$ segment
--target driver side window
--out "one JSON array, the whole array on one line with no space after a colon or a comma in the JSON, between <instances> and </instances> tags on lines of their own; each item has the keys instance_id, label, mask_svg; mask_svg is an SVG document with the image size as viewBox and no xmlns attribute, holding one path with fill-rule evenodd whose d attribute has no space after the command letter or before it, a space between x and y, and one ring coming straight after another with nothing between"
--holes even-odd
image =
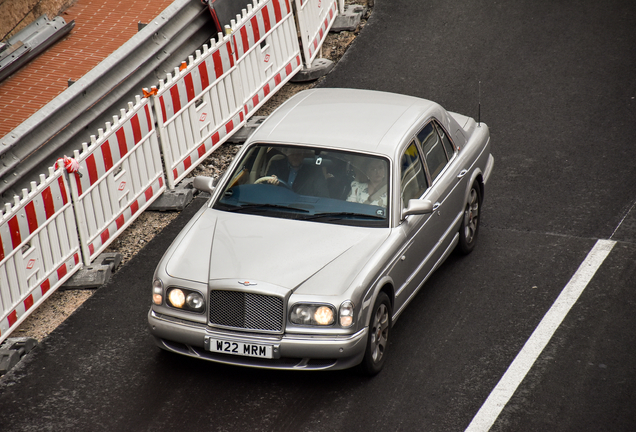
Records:
<instances>
[{"instance_id":1,"label":"driver side window","mask_svg":"<svg viewBox=\"0 0 636 432\"><path fill-rule=\"evenodd\" d=\"M417 145L413 140L402 156L401 161L401 186L402 204L405 209L410 199L419 199L424 193L428 186L425 173Z\"/></svg>"}]
</instances>

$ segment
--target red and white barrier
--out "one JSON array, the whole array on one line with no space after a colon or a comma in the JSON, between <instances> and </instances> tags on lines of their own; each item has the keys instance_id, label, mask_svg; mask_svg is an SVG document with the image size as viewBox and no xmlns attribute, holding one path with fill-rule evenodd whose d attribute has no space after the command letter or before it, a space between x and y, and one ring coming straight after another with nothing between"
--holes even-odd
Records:
<instances>
[{"instance_id":1,"label":"red and white barrier","mask_svg":"<svg viewBox=\"0 0 636 432\"><path fill-rule=\"evenodd\" d=\"M338 13L338 0L295 0L300 36L303 48L306 68L309 68L317 55Z\"/></svg>"},{"instance_id":2,"label":"red and white barrier","mask_svg":"<svg viewBox=\"0 0 636 432\"><path fill-rule=\"evenodd\" d=\"M49 177L40 176L40 186L33 182L31 191L24 190L22 199L16 198L14 205L8 204L0 219L0 342L43 301L84 264L88 265L166 189L161 161L163 155L168 186L172 188L225 141L303 66L298 38L300 33L306 66L310 67L337 15L344 7L344 0L254 0L232 24L226 36L219 34L218 39L192 56L164 80L152 92L158 127L157 131L149 101L140 97L102 130L68 160L69 182L65 179L62 169L50 169ZM296 2L298 31L295 24L292 1Z\"/></svg>"},{"instance_id":3,"label":"red and white barrier","mask_svg":"<svg viewBox=\"0 0 636 432\"><path fill-rule=\"evenodd\" d=\"M195 58L190 57L188 66L184 62L181 69L175 69L174 77L169 73L165 82L161 80L157 93L154 97L154 104L157 115L159 132L166 171L168 186L172 188L232 134L242 126L245 120L242 104L243 95L233 53L230 38L219 35L219 42L210 47L203 45L203 53L197 50Z\"/></svg>"},{"instance_id":4,"label":"red and white barrier","mask_svg":"<svg viewBox=\"0 0 636 432\"><path fill-rule=\"evenodd\" d=\"M74 159L79 163L79 171L70 175L71 191L77 222L84 263L88 265L98 255L149 205L165 190L161 160L152 111L148 100L137 97L135 106L129 102L129 111L121 109L121 117L114 116L112 125L106 122L106 132L99 128L99 137L91 136L91 146L84 143L82 152L76 151Z\"/></svg>"},{"instance_id":5,"label":"red and white barrier","mask_svg":"<svg viewBox=\"0 0 636 432\"><path fill-rule=\"evenodd\" d=\"M290 0L264 0L248 6L238 22L232 21L231 29L236 63L240 74L243 91L245 97L243 102L246 118L248 118L291 78L297 72L302 68L297 33Z\"/></svg>"},{"instance_id":6,"label":"red and white barrier","mask_svg":"<svg viewBox=\"0 0 636 432\"><path fill-rule=\"evenodd\" d=\"M22 198L15 196L14 205L6 204L4 213L0 217L0 343L38 306L72 275L81 268L79 240L68 186L63 174L63 169L54 170L50 168L48 177L40 175L40 184L31 183L31 191L24 189Z\"/></svg>"},{"instance_id":7,"label":"red and white barrier","mask_svg":"<svg viewBox=\"0 0 636 432\"><path fill-rule=\"evenodd\" d=\"M261 0L247 6L238 22L232 21L231 36L218 35L218 41L211 41L210 48L206 45L172 74L168 74L166 80L161 80L154 99L160 139L166 170L168 186L172 188L193 169L240 128L255 111L301 68L300 55L290 0Z\"/></svg>"}]
</instances>

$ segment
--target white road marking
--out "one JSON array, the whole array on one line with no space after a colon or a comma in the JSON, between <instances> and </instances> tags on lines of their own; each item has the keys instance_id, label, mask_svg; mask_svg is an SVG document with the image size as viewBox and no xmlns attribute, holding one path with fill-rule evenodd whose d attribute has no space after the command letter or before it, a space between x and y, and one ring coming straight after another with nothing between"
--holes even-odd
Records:
<instances>
[{"instance_id":1,"label":"white road marking","mask_svg":"<svg viewBox=\"0 0 636 432\"><path fill-rule=\"evenodd\" d=\"M567 314L591 280L616 243L610 240L598 240L576 272L561 293L509 367L469 425L465 432L486 432L490 429L512 396Z\"/></svg>"},{"instance_id":2,"label":"white road marking","mask_svg":"<svg viewBox=\"0 0 636 432\"><path fill-rule=\"evenodd\" d=\"M610 237L610 239L612 239L630 213L636 206L636 200L633 205L631 207L625 214L621 221L620 221L618 225Z\"/></svg>"}]
</instances>

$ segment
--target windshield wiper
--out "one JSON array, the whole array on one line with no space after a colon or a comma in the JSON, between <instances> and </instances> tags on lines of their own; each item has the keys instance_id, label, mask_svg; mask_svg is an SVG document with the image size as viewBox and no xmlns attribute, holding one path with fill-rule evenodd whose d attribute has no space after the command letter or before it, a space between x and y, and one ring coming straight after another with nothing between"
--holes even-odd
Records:
<instances>
[{"instance_id":1,"label":"windshield wiper","mask_svg":"<svg viewBox=\"0 0 636 432\"><path fill-rule=\"evenodd\" d=\"M232 208L227 208L227 211L235 212L239 212L247 209L252 210L257 210L261 209L266 212L268 209L291 210L295 211L300 212L308 213L309 211L305 209L296 207L277 204L261 203L248 203L236 206L232 206ZM226 203L225 205L229 207Z\"/></svg>"},{"instance_id":2,"label":"windshield wiper","mask_svg":"<svg viewBox=\"0 0 636 432\"><path fill-rule=\"evenodd\" d=\"M375 219L380 219L384 220L387 219L383 216L376 215L351 212L327 212L323 213L317 213L310 216L304 218L308 220L313 220L323 218L329 218L350 217L357 217Z\"/></svg>"}]
</instances>

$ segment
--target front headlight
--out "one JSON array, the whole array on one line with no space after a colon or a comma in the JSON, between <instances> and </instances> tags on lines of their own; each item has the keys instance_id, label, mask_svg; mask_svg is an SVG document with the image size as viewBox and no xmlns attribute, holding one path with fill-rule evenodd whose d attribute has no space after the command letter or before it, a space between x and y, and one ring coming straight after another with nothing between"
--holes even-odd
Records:
<instances>
[{"instance_id":1,"label":"front headlight","mask_svg":"<svg viewBox=\"0 0 636 432\"><path fill-rule=\"evenodd\" d=\"M321 305L299 304L293 306L290 315L290 321L295 324L302 325L309 325L328 326L333 324L335 320L335 308L330 305Z\"/></svg>"},{"instance_id":2,"label":"front headlight","mask_svg":"<svg viewBox=\"0 0 636 432\"><path fill-rule=\"evenodd\" d=\"M191 293L187 295L185 301L189 308L193 309L198 311L203 309L203 305L204 301L203 298L199 293L195 292L191 292Z\"/></svg>"},{"instance_id":3,"label":"front headlight","mask_svg":"<svg viewBox=\"0 0 636 432\"><path fill-rule=\"evenodd\" d=\"M197 312L202 312L205 304L202 294L196 291L188 290L189 289L171 287L167 291L167 304L175 308Z\"/></svg>"},{"instance_id":4,"label":"front headlight","mask_svg":"<svg viewBox=\"0 0 636 432\"><path fill-rule=\"evenodd\" d=\"M183 308L183 307L185 303L185 295L182 289L174 288L168 291L168 300L170 304L174 307L179 308Z\"/></svg>"}]
</instances>

